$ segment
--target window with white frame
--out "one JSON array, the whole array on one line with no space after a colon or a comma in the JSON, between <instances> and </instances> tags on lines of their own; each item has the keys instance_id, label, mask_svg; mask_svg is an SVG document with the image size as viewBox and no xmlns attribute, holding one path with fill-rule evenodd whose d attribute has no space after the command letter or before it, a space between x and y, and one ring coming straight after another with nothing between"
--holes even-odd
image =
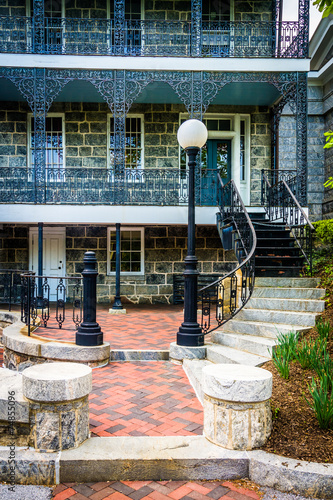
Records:
<instances>
[{"instance_id":1,"label":"window with white frame","mask_svg":"<svg viewBox=\"0 0 333 500\"><path fill-rule=\"evenodd\" d=\"M64 131L64 114L50 114L46 117L45 132L45 166L48 173L48 178L59 178L59 176L63 171L65 164L64 160L65 156L64 151L65 146L64 141L65 136ZM34 118L32 115L28 115L28 163L31 168L33 168L35 164L35 127Z\"/></svg>"},{"instance_id":2,"label":"window with white frame","mask_svg":"<svg viewBox=\"0 0 333 500\"><path fill-rule=\"evenodd\" d=\"M144 138L143 115L127 115L125 122L125 169L142 169L144 161ZM114 168L114 118L110 116L109 127L108 155L110 168Z\"/></svg>"},{"instance_id":3,"label":"window with white frame","mask_svg":"<svg viewBox=\"0 0 333 500\"><path fill-rule=\"evenodd\" d=\"M120 229L120 244L121 274L136 275L140 275L144 274L144 228L127 228L125 227ZM114 275L116 271L116 228L111 226L108 230L108 247L107 274Z\"/></svg>"}]
</instances>

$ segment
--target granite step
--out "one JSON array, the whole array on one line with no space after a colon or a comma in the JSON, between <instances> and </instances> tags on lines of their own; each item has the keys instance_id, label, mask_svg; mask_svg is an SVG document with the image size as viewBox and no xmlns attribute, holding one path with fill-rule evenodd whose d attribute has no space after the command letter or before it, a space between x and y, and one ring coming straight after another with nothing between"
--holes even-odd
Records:
<instances>
[{"instance_id":1,"label":"granite step","mask_svg":"<svg viewBox=\"0 0 333 500\"><path fill-rule=\"evenodd\" d=\"M260 366L271 359L269 357L253 354L246 352L233 348L222 345L218 345L207 345L207 360L216 363L239 364L243 364L253 366Z\"/></svg>"},{"instance_id":2,"label":"granite step","mask_svg":"<svg viewBox=\"0 0 333 500\"><path fill-rule=\"evenodd\" d=\"M292 278L276 277L259 277L255 279L255 286L257 287L292 288L315 288L320 284L320 279L311 277L312 278L306 278L296 277Z\"/></svg>"},{"instance_id":3,"label":"granite step","mask_svg":"<svg viewBox=\"0 0 333 500\"><path fill-rule=\"evenodd\" d=\"M271 338L257 336L232 333L220 331L216 333L213 337L214 342L229 347L243 351L253 354L266 357L271 357L272 349L276 344L276 340Z\"/></svg>"},{"instance_id":4,"label":"granite step","mask_svg":"<svg viewBox=\"0 0 333 500\"><path fill-rule=\"evenodd\" d=\"M325 302L321 300L307 299L302 299L280 298L252 297L246 305L244 309L252 309L271 310L288 311L292 311L317 312L319 313L324 311L325 307Z\"/></svg>"},{"instance_id":5,"label":"granite step","mask_svg":"<svg viewBox=\"0 0 333 500\"><path fill-rule=\"evenodd\" d=\"M317 300L324 298L326 293L325 289L315 288L282 288L264 287L256 286L251 297L256 298L260 298L258 297L267 298L273 298L296 299L301 299L308 300L312 299Z\"/></svg>"},{"instance_id":6,"label":"granite step","mask_svg":"<svg viewBox=\"0 0 333 500\"><path fill-rule=\"evenodd\" d=\"M316 318L319 314L316 313L304 312L284 311L274 310L250 309L243 309L237 314L237 318L241 320L252 321L266 322L278 324L288 324L300 326L315 326Z\"/></svg>"},{"instance_id":7,"label":"granite step","mask_svg":"<svg viewBox=\"0 0 333 500\"><path fill-rule=\"evenodd\" d=\"M250 321L246 321L238 320L238 314L236 318L229 321L221 328L212 333L213 339L215 335L221 331L225 333L237 333L247 335L252 335L260 337L265 337L275 339L280 334L286 334L286 333L299 331L300 332L305 332L309 331L313 327L309 326L305 326L285 324L281 323L277 325L273 323L265 322Z\"/></svg>"}]
</instances>

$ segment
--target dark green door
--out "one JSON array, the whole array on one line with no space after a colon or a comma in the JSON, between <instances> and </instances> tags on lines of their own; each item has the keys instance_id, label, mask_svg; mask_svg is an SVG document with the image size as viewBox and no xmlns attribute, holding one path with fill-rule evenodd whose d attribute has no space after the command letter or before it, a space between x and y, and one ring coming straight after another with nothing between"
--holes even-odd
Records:
<instances>
[{"instance_id":1,"label":"dark green door","mask_svg":"<svg viewBox=\"0 0 333 500\"><path fill-rule=\"evenodd\" d=\"M201 202L205 205L216 205L217 193L217 173L219 173L224 185L231 180L231 140L223 139L209 139L202 151L201 185Z\"/></svg>"}]
</instances>

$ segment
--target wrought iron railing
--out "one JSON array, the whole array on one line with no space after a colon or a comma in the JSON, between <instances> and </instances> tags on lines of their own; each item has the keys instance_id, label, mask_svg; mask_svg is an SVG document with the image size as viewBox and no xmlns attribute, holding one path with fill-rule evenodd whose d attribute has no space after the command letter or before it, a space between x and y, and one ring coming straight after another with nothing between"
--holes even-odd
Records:
<instances>
[{"instance_id":1,"label":"wrought iron railing","mask_svg":"<svg viewBox=\"0 0 333 500\"><path fill-rule=\"evenodd\" d=\"M44 191L44 202L48 204L94 204L117 205L163 205L167 206L188 204L188 170L168 168L126 169L121 172L117 172L113 169L102 168L68 167L60 169L47 169L45 174ZM2 167L0 171L0 203L35 203L37 196L35 181L35 170L31 168L19 167ZM203 169L197 174L196 185L196 205L216 206L217 186L216 169Z\"/></svg>"},{"instance_id":2,"label":"wrought iron railing","mask_svg":"<svg viewBox=\"0 0 333 500\"><path fill-rule=\"evenodd\" d=\"M59 328L61 329L66 319L66 313L70 306L72 310L71 318L76 330L82 321L82 296L83 290L81 277L76 277L66 276L62 277L46 276L36 276L29 274L21 274L21 320L28 326L28 336L31 332L31 329L40 326L51 328ZM55 315L52 314L55 307Z\"/></svg>"},{"instance_id":3,"label":"wrought iron railing","mask_svg":"<svg viewBox=\"0 0 333 500\"><path fill-rule=\"evenodd\" d=\"M307 44L297 22L243 21L203 22L199 28L197 36L193 38L190 21L125 20L122 32L123 45L119 47L115 43L117 36L114 19L45 18L44 23L45 44L34 43L35 35L33 19L28 17L0 16L0 36L1 52L21 53L30 52L39 52L48 54L111 55L134 56L177 56L188 57L194 54L200 57L263 57L296 58L307 57Z\"/></svg>"},{"instance_id":4,"label":"wrought iron railing","mask_svg":"<svg viewBox=\"0 0 333 500\"><path fill-rule=\"evenodd\" d=\"M21 274L26 273L35 274L27 270L11 269L0 270L0 304L8 304L8 310L11 311L12 305L16 304L20 304L21 296Z\"/></svg>"},{"instance_id":5,"label":"wrought iron railing","mask_svg":"<svg viewBox=\"0 0 333 500\"><path fill-rule=\"evenodd\" d=\"M236 268L209 285L202 288L198 293L201 310L201 325L203 333L207 334L213 331L232 318L241 310L251 297L254 288L255 274L255 259L256 237L255 230L233 179L224 186L220 175L218 175L219 184L218 197L219 210L218 219L218 228L225 250L234 249L239 264Z\"/></svg>"},{"instance_id":6,"label":"wrought iron railing","mask_svg":"<svg viewBox=\"0 0 333 500\"><path fill-rule=\"evenodd\" d=\"M264 170L262 176L263 187L262 194L262 202L270 222L281 221L288 227L308 265L312 275L312 237L314 228L304 210L300 205L296 196L298 185L298 181L296 176L287 179L281 178L275 183L271 184Z\"/></svg>"}]
</instances>

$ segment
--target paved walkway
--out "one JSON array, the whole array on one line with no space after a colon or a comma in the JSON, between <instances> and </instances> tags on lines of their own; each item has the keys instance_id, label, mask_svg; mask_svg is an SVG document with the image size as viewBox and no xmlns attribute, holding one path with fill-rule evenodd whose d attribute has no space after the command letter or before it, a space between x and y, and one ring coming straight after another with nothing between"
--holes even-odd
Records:
<instances>
[{"instance_id":1,"label":"paved walkway","mask_svg":"<svg viewBox=\"0 0 333 500\"><path fill-rule=\"evenodd\" d=\"M93 388L90 397L90 427L92 435L105 436L173 436L177 435L186 436L198 434L202 434L203 414L202 407L195 394L181 366L166 362L157 361L151 362L112 363L105 367L93 370Z\"/></svg>"},{"instance_id":2,"label":"paved walkway","mask_svg":"<svg viewBox=\"0 0 333 500\"><path fill-rule=\"evenodd\" d=\"M214 500L224 499L227 500L251 500L249 499L260 500L260 495L253 489L246 488L236 485L231 482L205 482L165 481L156 482L150 481L139 481L135 482L125 481L119 482L92 483L78 485L72 484L59 484L54 491L54 500L61 500L69 499L74 500L87 500L85 499L100 500L108 499L117 500Z\"/></svg>"}]
</instances>

